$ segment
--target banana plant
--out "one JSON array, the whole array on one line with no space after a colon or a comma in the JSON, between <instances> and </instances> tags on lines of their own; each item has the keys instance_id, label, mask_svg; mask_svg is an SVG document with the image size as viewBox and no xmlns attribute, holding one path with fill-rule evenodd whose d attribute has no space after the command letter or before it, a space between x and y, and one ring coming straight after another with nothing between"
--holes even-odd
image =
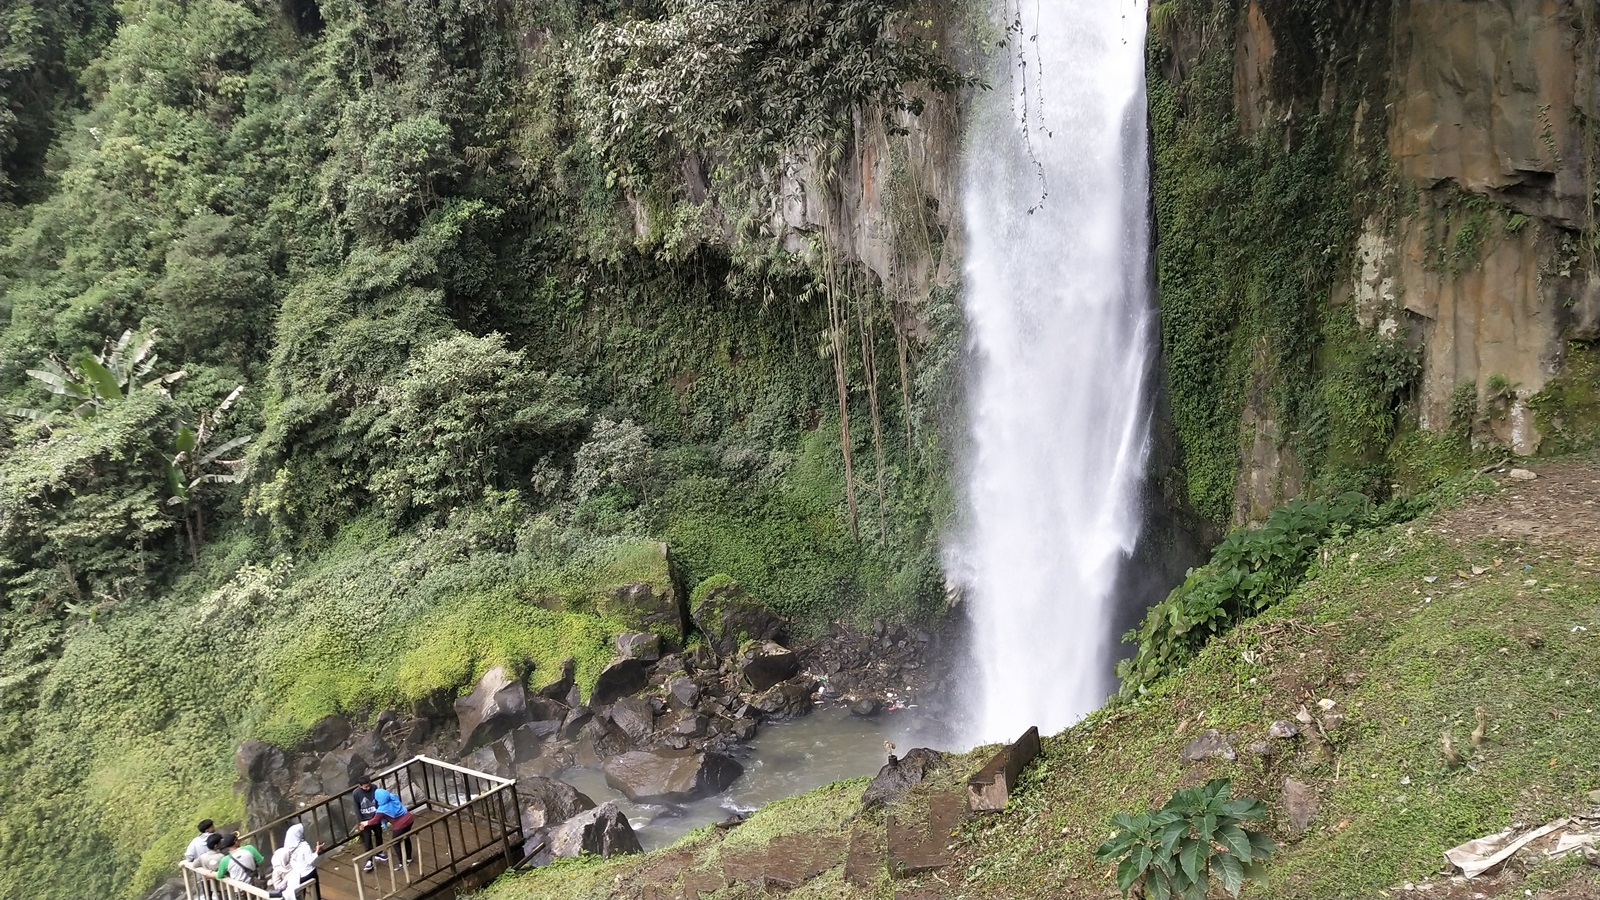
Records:
<instances>
[{"instance_id":1,"label":"banana plant","mask_svg":"<svg viewBox=\"0 0 1600 900\"><path fill-rule=\"evenodd\" d=\"M204 541L204 508L198 495L204 484L235 484L245 480L246 474L242 469L244 458L224 458L251 440L253 435L247 434L236 436L214 447L209 446L219 423L243 392L244 386L238 384L214 410L202 414L194 427L183 425L174 438L174 454L168 465L168 477L171 495L167 501L168 506L182 506L191 555L195 560ZM209 471L218 465L226 471Z\"/></svg>"},{"instance_id":2,"label":"banana plant","mask_svg":"<svg viewBox=\"0 0 1600 900\"><path fill-rule=\"evenodd\" d=\"M39 368L27 370L27 374L43 385L48 392L73 404L71 411L74 416L85 417L122 400L135 389L151 389L166 392L168 387L184 378L187 373L182 370L149 378L160 357L153 351L158 332L138 333L127 329L115 342L108 340L100 353L82 352L69 365L52 357L41 361ZM24 408L8 408L5 413L18 418L37 421L49 414L47 410Z\"/></svg>"}]
</instances>

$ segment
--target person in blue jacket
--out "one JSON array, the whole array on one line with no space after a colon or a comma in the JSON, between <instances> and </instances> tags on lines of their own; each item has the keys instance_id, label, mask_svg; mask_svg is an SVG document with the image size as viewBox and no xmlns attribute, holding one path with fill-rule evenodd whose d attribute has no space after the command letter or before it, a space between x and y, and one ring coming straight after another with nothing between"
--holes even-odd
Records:
<instances>
[{"instance_id":1,"label":"person in blue jacket","mask_svg":"<svg viewBox=\"0 0 1600 900\"><path fill-rule=\"evenodd\" d=\"M365 829L375 826L388 826L391 839L401 839L400 850L400 859L395 865L405 865L410 863L413 858L410 839L405 836L414 823L414 817L395 794L379 787L373 792L377 810L372 817L362 822L360 828Z\"/></svg>"}]
</instances>

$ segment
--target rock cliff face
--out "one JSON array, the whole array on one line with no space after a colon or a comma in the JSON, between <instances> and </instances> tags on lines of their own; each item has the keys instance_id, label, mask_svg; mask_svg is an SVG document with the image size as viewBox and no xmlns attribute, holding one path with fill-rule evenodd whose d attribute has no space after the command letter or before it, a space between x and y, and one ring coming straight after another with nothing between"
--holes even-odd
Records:
<instances>
[{"instance_id":1,"label":"rock cliff face","mask_svg":"<svg viewBox=\"0 0 1600 900\"><path fill-rule=\"evenodd\" d=\"M1503 376L1516 391L1508 418L1494 424L1494 436L1520 455L1537 453L1542 438L1527 404L1562 368L1568 340L1594 340L1600 316L1600 284L1592 270L1579 269L1578 249L1594 226L1595 34L1581 22L1578 2L1547 1L1508 3L1402 3L1395 8L1395 61L1390 76L1394 110L1386 143L1400 180L1421 196L1415 210L1392 210L1366 223L1351 284L1363 325L1391 328L1407 321L1420 331L1424 365L1419 415L1425 427L1442 430L1448 423L1451 396L1459 384L1472 383L1481 397L1492 377ZM1462 246L1481 240L1476 258L1440 267L1434 246ZM1459 215L1463 208L1488 201L1488 234L1462 236L1483 219Z\"/></svg>"},{"instance_id":2,"label":"rock cliff face","mask_svg":"<svg viewBox=\"0 0 1600 900\"><path fill-rule=\"evenodd\" d=\"M1425 434L1463 433L1474 449L1499 448L1524 456L1552 449L1550 430L1571 429L1573 417L1547 416L1552 381L1588 371L1600 329L1600 277L1595 266L1597 143L1597 54L1600 30L1594 5L1568 0L1406 0L1334 4L1310 14L1287 2L1255 0L1235 6L1172 0L1153 19L1155 75L1181 88L1213 53L1231 56L1233 126L1243 143L1280 142L1287 150L1314 126L1337 132L1350 226L1326 253L1335 277L1311 299L1326 314L1350 304L1363 333L1402 341L1413 350L1421 372L1404 390L1405 417ZM1290 423L1273 397L1275 370L1252 363L1240 392L1240 472L1234 493L1233 519L1248 522L1309 485L1302 423ZM1330 348L1312 341L1302 348L1325 369ZM1592 439L1586 434L1562 433L1554 444L1566 447Z\"/></svg>"}]
</instances>

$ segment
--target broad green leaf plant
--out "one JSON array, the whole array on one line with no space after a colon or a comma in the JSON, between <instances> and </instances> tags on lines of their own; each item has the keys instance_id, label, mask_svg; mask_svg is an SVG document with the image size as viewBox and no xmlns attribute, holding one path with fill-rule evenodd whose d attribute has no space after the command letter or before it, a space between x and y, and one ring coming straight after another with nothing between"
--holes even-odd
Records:
<instances>
[{"instance_id":1,"label":"broad green leaf plant","mask_svg":"<svg viewBox=\"0 0 1600 900\"><path fill-rule=\"evenodd\" d=\"M1214 879L1218 879L1231 896L1237 897L1247 876L1256 878L1258 866L1277 850L1277 844L1263 834L1245 828L1242 823L1263 820L1267 808L1256 798L1232 798L1230 781L1215 778L1203 786L1179 790L1162 808L1137 814L1119 813L1110 820L1117 830L1096 852L1095 859L1102 864L1117 861L1117 883L1126 897L1139 884L1148 900L1204 900Z\"/></svg>"}]
</instances>

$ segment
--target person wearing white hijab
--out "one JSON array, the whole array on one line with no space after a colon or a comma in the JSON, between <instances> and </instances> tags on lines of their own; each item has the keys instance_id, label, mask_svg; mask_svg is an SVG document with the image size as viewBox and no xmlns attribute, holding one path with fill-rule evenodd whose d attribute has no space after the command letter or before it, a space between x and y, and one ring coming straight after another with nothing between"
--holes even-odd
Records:
<instances>
[{"instance_id":1,"label":"person wearing white hijab","mask_svg":"<svg viewBox=\"0 0 1600 900\"><path fill-rule=\"evenodd\" d=\"M269 887L278 891L285 900L297 900L297 891L301 884L314 875L316 862L324 846L320 841L313 847L304 840L304 825L297 823L290 826L286 832L283 846L274 852L272 860L273 872Z\"/></svg>"}]
</instances>

